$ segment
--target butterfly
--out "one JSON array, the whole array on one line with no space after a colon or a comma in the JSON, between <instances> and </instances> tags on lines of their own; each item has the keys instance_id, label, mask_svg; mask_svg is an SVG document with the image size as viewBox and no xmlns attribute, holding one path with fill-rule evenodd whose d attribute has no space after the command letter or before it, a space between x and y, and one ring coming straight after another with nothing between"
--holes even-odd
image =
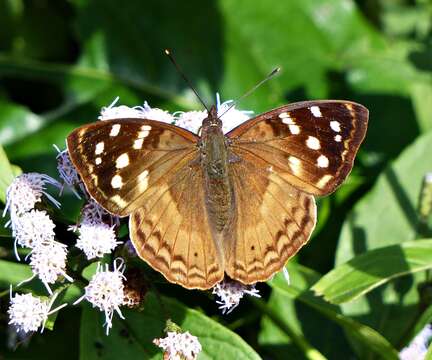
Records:
<instances>
[{"instance_id":1,"label":"butterfly","mask_svg":"<svg viewBox=\"0 0 432 360\"><path fill-rule=\"evenodd\" d=\"M200 136L177 126L153 120L125 118L100 121L77 128L67 137L67 146L70 157L90 195L109 212L121 217L129 216L130 237L138 255L169 281L190 289L208 289L223 280L225 275L246 285L268 280L308 241L316 223L316 208L314 196L329 195L341 184L351 171L356 154L365 136L368 120L368 110L362 105L349 101L325 100L292 103L261 114L243 123L226 134L222 133L222 123L214 106L203 121Z\"/></svg>"}]
</instances>

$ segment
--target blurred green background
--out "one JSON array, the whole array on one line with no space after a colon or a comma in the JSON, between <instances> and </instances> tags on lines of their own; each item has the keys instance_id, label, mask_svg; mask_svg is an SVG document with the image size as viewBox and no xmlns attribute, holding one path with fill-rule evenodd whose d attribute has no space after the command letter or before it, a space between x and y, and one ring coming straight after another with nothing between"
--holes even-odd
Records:
<instances>
[{"instance_id":1,"label":"blurred green background","mask_svg":"<svg viewBox=\"0 0 432 360\"><path fill-rule=\"evenodd\" d=\"M293 284L289 288L278 275L269 285L259 285L263 300L258 302L245 300L231 315L221 316L211 298L203 293L186 291L173 286L161 286L163 295L179 298L187 306L198 310L224 326L226 339L205 344L203 358L220 358L216 345L243 349L239 344L250 344L234 356L227 350L227 358L303 359L396 358L396 354L431 317L431 287L426 269L432 266L431 243L425 242L412 256L404 251L416 239L431 237L430 224L418 215L420 192L424 175L432 169L432 3L427 0L250 0L190 1L34 0L0 0L0 141L10 161L25 172L36 171L57 177L54 144L63 148L66 135L79 125L95 121L102 107L107 106L119 95L121 105L136 106L148 101L151 106L173 111L200 110L201 106L163 53L168 47L207 103L214 103L216 91L225 100L238 98L277 66L282 66L282 72L239 104L238 108L259 113L289 102L316 99L347 99L361 103L370 109L369 129L352 174L343 186L332 196L319 200L319 223L310 242L288 266ZM14 353L7 348L7 297L0 298L0 359L50 359L68 350L63 359L112 359L130 347L130 358L151 358L161 356L149 340L162 334L148 330L148 341L136 334L126 337L115 331L108 339L93 329L95 312L73 308L60 312L55 331L32 337L29 347L22 346ZM385 279L386 284L362 296L328 304L308 290L322 275L357 255L390 245L398 246L389 252L373 254L373 264L352 267L361 279ZM61 199L68 222L75 222L81 204L67 194ZM12 263L10 234L2 229L0 253L4 268ZM343 277L338 280L345 294L360 280ZM201 314L182 308L184 318L202 323ZM135 329L138 334L146 327L151 328L152 317L147 314ZM0 289L7 289L11 279L0 274ZM210 331L210 327L201 329L210 338L221 330ZM389 281L393 273L408 275Z\"/></svg>"}]
</instances>

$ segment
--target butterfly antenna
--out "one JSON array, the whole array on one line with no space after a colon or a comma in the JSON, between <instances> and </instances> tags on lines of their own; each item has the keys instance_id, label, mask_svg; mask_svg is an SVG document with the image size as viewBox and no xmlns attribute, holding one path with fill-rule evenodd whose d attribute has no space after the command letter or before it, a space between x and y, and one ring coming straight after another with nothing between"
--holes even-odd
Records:
<instances>
[{"instance_id":1,"label":"butterfly antenna","mask_svg":"<svg viewBox=\"0 0 432 360\"><path fill-rule=\"evenodd\" d=\"M173 57L170 51L171 50L165 49L164 51L170 60L174 65L181 76L188 85L192 90L201 103L207 111L209 114L209 110L208 108L202 99L197 92L192 84L186 76L178 64Z\"/></svg>"},{"instance_id":2,"label":"butterfly antenna","mask_svg":"<svg viewBox=\"0 0 432 360\"><path fill-rule=\"evenodd\" d=\"M228 108L228 109L223 112L218 118L220 118L235 106L239 102L248 96L253 92L259 87L266 82L276 75L281 69L282 68L278 67L274 69L273 69L271 73L267 75L264 79L259 82L248 91L239 98L232 103Z\"/></svg>"}]
</instances>

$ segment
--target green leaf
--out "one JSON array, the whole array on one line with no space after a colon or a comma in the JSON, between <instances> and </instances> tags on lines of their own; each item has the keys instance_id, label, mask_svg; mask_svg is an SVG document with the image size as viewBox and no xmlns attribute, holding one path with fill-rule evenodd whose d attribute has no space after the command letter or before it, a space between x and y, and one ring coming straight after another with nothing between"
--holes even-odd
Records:
<instances>
[{"instance_id":1,"label":"green leaf","mask_svg":"<svg viewBox=\"0 0 432 360\"><path fill-rule=\"evenodd\" d=\"M310 360L324 360L326 359L317 349L310 345L306 339L301 332L295 330L286 322L279 318L278 313L268 306L263 300L254 298L250 298L249 301L253 303L257 309L271 319L273 323L279 327L302 351L304 357Z\"/></svg>"},{"instance_id":2,"label":"green leaf","mask_svg":"<svg viewBox=\"0 0 432 360\"><path fill-rule=\"evenodd\" d=\"M289 297L297 300L313 308L332 321L339 325L365 347L379 355L384 359L398 359L398 353L386 339L380 335L380 333L373 329L341 314L336 307L332 306L321 299L313 295L313 293L309 291L303 291L292 285L288 285L282 275L278 274L272 281L268 282L271 287Z\"/></svg>"},{"instance_id":3,"label":"green leaf","mask_svg":"<svg viewBox=\"0 0 432 360\"><path fill-rule=\"evenodd\" d=\"M77 13L76 27L80 38L84 45L84 51L79 63L88 70L92 69L122 83L152 95L171 100L179 105L189 108L198 106L196 99L163 52L164 48L171 48L173 54L187 76L205 98L214 101L215 85L222 66L221 54L219 50L222 43L219 12L213 2L202 3L197 0L190 1L188 8L177 2L147 2L144 10L154 16L135 16L143 11L142 3L138 1L129 1L124 3L120 13L118 9L118 2L111 0L97 0L95 1L75 1ZM195 9L194 17L190 18L189 6ZM183 21L187 16L190 20L186 27ZM173 17L165 17L165 13L177 14ZM130 26L130 18L135 18L133 27ZM180 89L187 89L182 95ZM212 22L212 28L207 25Z\"/></svg>"},{"instance_id":4,"label":"green leaf","mask_svg":"<svg viewBox=\"0 0 432 360\"><path fill-rule=\"evenodd\" d=\"M339 240L336 255L336 263L341 264L369 250L380 248L416 239L418 230L417 205L424 175L432 170L432 159L430 155L430 150L432 146L432 133L428 133L421 137L403 152L397 160L382 173L371 191L360 201L349 215L343 226ZM398 278L394 281L376 289L366 296L342 305L343 313L349 316L354 316L378 330L394 344L398 344L409 330L413 319L417 313L416 305L419 300L417 285L424 277L421 272L411 276ZM368 355L360 353L360 358Z\"/></svg>"},{"instance_id":5,"label":"green leaf","mask_svg":"<svg viewBox=\"0 0 432 360\"><path fill-rule=\"evenodd\" d=\"M251 78L263 77L276 66L281 66L283 70L279 77L266 86L271 87L271 93L280 95L285 91L300 87L305 87L308 97L325 97L328 93L328 87L326 79L326 72L331 68L339 68L338 50L344 48L353 31L358 31L358 13L352 1L347 1L349 8L330 4L326 1L302 1L298 0L281 2L276 0L264 0L254 1L254 6L250 6L248 1L223 0L219 3L226 23L226 41L227 45L225 51L227 77L223 79L220 90L229 97L238 96L239 83L243 87L250 86ZM306 63L308 71L297 71L304 68ZM273 41L283 37L284 41ZM319 16L325 10L326 16ZM253 98L245 101L258 101ZM267 101L271 100L270 96Z\"/></svg>"},{"instance_id":6,"label":"green leaf","mask_svg":"<svg viewBox=\"0 0 432 360\"><path fill-rule=\"evenodd\" d=\"M348 218L343 228L337 252L337 262L341 263L366 250L404 242L414 239L417 235L417 216L416 209L424 175L432 170L432 159L430 155L430 149L432 145L432 133L428 133L420 138L411 146L390 166L380 176L370 193L360 201Z\"/></svg>"},{"instance_id":7,"label":"green leaf","mask_svg":"<svg viewBox=\"0 0 432 360\"><path fill-rule=\"evenodd\" d=\"M411 86L411 96L416 114L418 122L420 129L424 132L428 131L432 129L432 118L430 115L432 112L432 81L429 83L416 83Z\"/></svg>"},{"instance_id":8,"label":"green leaf","mask_svg":"<svg viewBox=\"0 0 432 360\"><path fill-rule=\"evenodd\" d=\"M10 284L15 285L26 279L30 278L33 275L31 269L28 265L24 264L20 264L13 262L2 260L0 260L0 288L8 289Z\"/></svg>"},{"instance_id":9,"label":"green leaf","mask_svg":"<svg viewBox=\"0 0 432 360\"><path fill-rule=\"evenodd\" d=\"M8 158L2 146L0 144L0 201L5 202L6 198L6 191L9 186L15 177L16 175L20 173L20 169L12 166L9 162Z\"/></svg>"},{"instance_id":10,"label":"green leaf","mask_svg":"<svg viewBox=\"0 0 432 360\"><path fill-rule=\"evenodd\" d=\"M430 240L420 240L402 243L401 245L396 245L372 250L360 255L345 263L338 266L319 280L312 288L318 295L323 295L327 301L337 304L354 300L375 288L389 281L394 278L408 274L432 268L432 239Z\"/></svg>"},{"instance_id":11,"label":"green leaf","mask_svg":"<svg viewBox=\"0 0 432 360\"><path fill-rule=\"evenodd\" d=\"M269 311L265 311L261 323L261 328L258 340L265 353L270 353L273 358L278 360L307 358L318 351L329 359L336 359L344 356L348 357L352 354L341 329L338 325L324 317L317 311L293 298L289 298L282 292L274 290L271 295L266 305ZM311 270L291 260L287 265L291 281L299 290L304 291L319 279L320 275ZM302 352L296 337L305 338L311 350ZM296 336L291 336L285 329L287 326Z\"/></svg>"},{"instance_id":12,"label":"green leaf","mask_svg":"<svg viewBox=\"0 0 432 360\"><path fill-rule=\"evenodd\" d=\"M432 342L429 346L428 350L424 359L425 360L432 360Z\"/></svg>"},{"instance_id":13,"label":"green leaf","mask_svg":"<svg viewBox=\"0 0 432 360\"><path fill-rule=\"evenodd\" d=\"M99 311L88 306L83 307L81 331L80 360L86 360L101 359L105 360L122 358L129 359L159 359L163 356L159 348L152 344L152 339L164 337L163 331L166 319L170 318L184 330L189 332L193 335L198 337L203 349L198 359L214 359L222 357L226 359L260 359L258 354L236 334L199 312L188 308L173 299L157 296L151 292L146 295L143 311L124 311L125 320L115 320L109 336L105 336L102 326L104 321L103 316ZM117 313L113 317L117 319Z\"/></svg>"},{"instance_id":14,"label":"green leaf","mask_svg":"<svg viewBox=\"0 0 432 360\"><path fill-rule=\"evenodd\" d=\"M31 133L41 128L45 124L45 119L33 113L24 107L7 102L0 102L0 144L5 145L22 138Z\"/></svg>"}]
</instances>

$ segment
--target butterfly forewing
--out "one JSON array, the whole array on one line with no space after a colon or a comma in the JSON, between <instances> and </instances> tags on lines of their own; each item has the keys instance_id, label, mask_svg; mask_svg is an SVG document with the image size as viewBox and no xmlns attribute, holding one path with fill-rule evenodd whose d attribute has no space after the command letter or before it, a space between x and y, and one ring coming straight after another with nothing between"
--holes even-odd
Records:
<instances>
[{"instance_id":1,"label":"butterfly forewing","mask_svg":"<svg viewBox=\"0 0 432 360\"><path fill-rule=\"evenodd\" d=\"M335 190L347 176L352 168L354 159L360 144L365 136L368 118L368 110L362 105L346 101L333 101L317 101L294 103L262 114L250 120L231 131L227 135L231 140L233 152L240 151L247 152L254 161L261 159L267 162L269 169L276 172L292 185L305 192L316 195L326 195Z\"/></svg>"},{"instance_id":2,"label":"butterfly forewing","mask_svg":"<svg viewBox=\"0 0 432 360\"><path fill-rule=\"evenodd\" d=\"M98 122L78 128L68 136L67 141L68 148L71 159L83 180L90 195L105 208L112 213L121 216L126 216L142 205L142 196L147 189L166 180L186 163L185 159L191 154L198 156L196 144L197 136L183 129L167 124L151 120L133 119L117 119Z\"/></svg>"}]
</instances>

